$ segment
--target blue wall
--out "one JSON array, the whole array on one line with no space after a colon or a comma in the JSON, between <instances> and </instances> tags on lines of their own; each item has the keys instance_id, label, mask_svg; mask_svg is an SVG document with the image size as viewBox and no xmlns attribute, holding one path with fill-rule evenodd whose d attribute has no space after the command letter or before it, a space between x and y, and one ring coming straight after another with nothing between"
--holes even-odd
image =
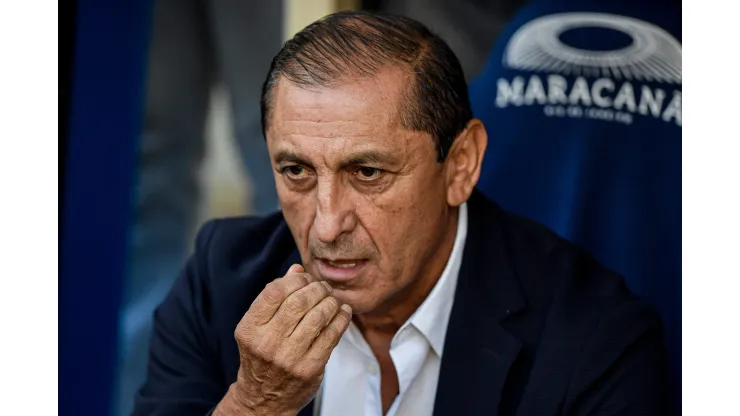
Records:
<instances>
[{"instance_id":1,"label":"blue wall","mask_svg":"<svg viewBox=\"0 0 740 416\"><path fill-rule=\"evenodd\" d=\"M59 343L59 415L105 415L110 413L116 369L118 321L120 301L127 261L126 252L129 224L131 217L130 202L135 171L137 140L140 128L144 95L145 62L150 29L151 0L79 0L77 4L75 54L66 167L64 204L60 238Z\"/></svg>"}]
</instances>

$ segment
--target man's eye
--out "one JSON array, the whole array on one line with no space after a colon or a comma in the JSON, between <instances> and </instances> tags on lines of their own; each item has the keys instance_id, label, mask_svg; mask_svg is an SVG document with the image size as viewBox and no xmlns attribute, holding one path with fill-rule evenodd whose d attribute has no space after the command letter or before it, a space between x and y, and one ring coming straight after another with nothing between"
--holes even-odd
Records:
<instances>
[{"instance_id":1,"label":"man's eye","mask_svg":"<svg viewBox=\"0 0 740 416\"><path fill-rule=\"evenodd\" d=\"M357 175L359 179L367 181L371 180L376 179L380 176L382 172L380 169L369 167L362 167L357 170Z\"/></svg>"},{"instance_id":2,"label":"man's eye","mask_svg":"<svg viewBox=\"0 0 740 416\"><path fill-rule=\"evenodd\" d=\"M307 173L305 167L298 165L292 165L284 168L283 167L283 172L287 174L290 177L295 178L299 178L303 176Z\"/></svg>"}]
</instances>

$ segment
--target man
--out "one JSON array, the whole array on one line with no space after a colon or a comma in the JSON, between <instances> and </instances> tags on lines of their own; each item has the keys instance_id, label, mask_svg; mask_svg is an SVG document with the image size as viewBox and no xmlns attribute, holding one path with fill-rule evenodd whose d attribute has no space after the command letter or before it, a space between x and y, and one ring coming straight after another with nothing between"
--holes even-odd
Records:
<instances>
[{"instance_id":1,"label":"man","mask_svg":"<svg viewBox=\"0 0 740 416\"><path fill-rule=\"evenodd\" d=\"M472 118L461 65L444 42L412 19L344 11L327 17L299 32L275 57L263 89L262 114L282 212L265 218L226 219L207 224L197 238L196 251L172 292L156 312L148 378L136 398L136 414L147 415L395 415L662 414L664 404L664 355L657 315L628 291L619 277L540 225L506 213L474 190L488 137L481 121Z\"/></svg>"}]
</instances>

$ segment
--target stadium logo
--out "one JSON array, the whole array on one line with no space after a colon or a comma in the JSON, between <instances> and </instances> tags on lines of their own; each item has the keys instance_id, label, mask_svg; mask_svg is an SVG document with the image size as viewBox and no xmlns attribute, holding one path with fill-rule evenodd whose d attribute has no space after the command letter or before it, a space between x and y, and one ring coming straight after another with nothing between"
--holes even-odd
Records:
<instances>
[{"instance_id":1,"label":"stadium logo","mask_svg":"<svg viewBox=\"0 0 740 416\"><path fill-rule=\"evenodd\" d=\"M600 13L561 13L538 18L522 26L511 38L503 54L503 65L513 69L534 73L528 77L517 76L510 80L504 78L498 79L496 103L498 107L533 105L543 105L545 114L549 116L594 118L631 124L635 115L650 116L681 125L681 44L662 28L647 22L627 17ZM562 35L571 30L585 28L611 29L627 36L631 40L627 46L611 50L587 50L570 45L562 40ZM665 88L653 88L648 83L665 84Z\"/></svg>"}]
</instances>

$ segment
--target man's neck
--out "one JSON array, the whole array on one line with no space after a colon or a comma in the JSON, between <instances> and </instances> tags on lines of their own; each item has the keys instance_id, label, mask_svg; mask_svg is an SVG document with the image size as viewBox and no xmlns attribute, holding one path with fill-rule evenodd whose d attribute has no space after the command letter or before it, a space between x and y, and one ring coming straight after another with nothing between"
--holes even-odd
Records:
<instances>
[{"instance_id":1,"label":"man's neck","mask_svg":"<svg viewBox=\"0 0 740 416\"><path fill-rule=\"evenodd\" d=\"M419 275L410 285L403 289L376 311L360 315L356 315L353 319L358 328L366 339L373 338L387 339L388 343L404 323L408 320L424 301L437 283L441 276L451 256L457 233L459 214L459 208L453 208L450 212L447 229L437 248L427 257L425 266L420 271Z\"/></svg>"}]
</instances>

